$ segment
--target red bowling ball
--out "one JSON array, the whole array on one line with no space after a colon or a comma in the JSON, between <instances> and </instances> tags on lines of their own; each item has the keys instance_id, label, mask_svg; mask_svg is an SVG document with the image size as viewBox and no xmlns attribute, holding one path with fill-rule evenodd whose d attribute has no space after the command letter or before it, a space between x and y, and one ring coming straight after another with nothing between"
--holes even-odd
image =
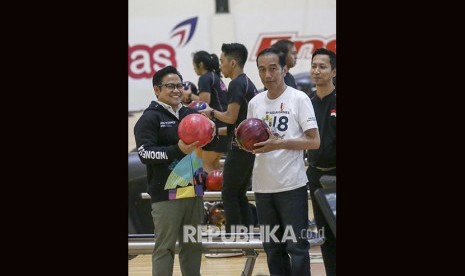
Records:
<instances>
[{"instance_id":1,"label":"red bowling ball","mask_svg":"<svg viewBox=\"0 0 465 276\"><path fill-rule=\"evenodd\" d=\"M213 139L215 130L214 124L211 120L204 116L200 114L190 114L182 119L178 127L178 135L181 140L186 144L190 144L196 141L199 141L197 147L202 147L209 143Z\"/></svg>"},{"instance_id":2,"label":"red bowling ball","mask_svg":"<svg viewBox=\"0 0 465 276\"><path fill-rule=\"evenodd\" d=\"M251 152L257 148L253 146L256 143L265 141L269 138L269 134L267 130L269 129L268 125L261 120L257 118L248 118L239 124L235 131L236 141L242 149Z\"/></svg>"},{"instance_id":3,"label":"red bowling ball","mask_svg":"<svg viewBox=\"0 0 465 276\"><path fill-rule=\"evenodd\" d=\"M223 176L223 171L219 169L211 171L208 175L207 175L205 184L207 188L207 190L212 191L220 191L222 190Z\"/></svg>"}]
</instances>

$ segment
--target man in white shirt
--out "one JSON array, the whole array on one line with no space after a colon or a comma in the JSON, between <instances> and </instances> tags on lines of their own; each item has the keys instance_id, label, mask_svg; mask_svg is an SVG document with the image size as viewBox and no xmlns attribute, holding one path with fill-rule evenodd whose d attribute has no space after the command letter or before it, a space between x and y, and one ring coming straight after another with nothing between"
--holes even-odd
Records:
<instances>
[{"instance_id":1,"label":"man in white shirt","mask_svg":"<svg viewBox=\"0 0 465 276\"><path fill-rule=\"evenodd\" d=\"M312 104L308 96L303 92L286 85L284 81L284 77L288 70L283 53L277 49L267 48L260 52L257 57L257 65L262 83L268 90L258 94L249 102L247 118L258 118L264 121L270 128L270 138L266 141L254 144L257 148L252 152L256 154L252 179L252 188L255 193L258 221L263 230L262 240L267 257L268 267L271 275L296 275L303 276L310 275L309 243L307 235L308 221L308 209L307 178L303 156L303 150L310 149L317 149L320 144L319 132Z\"/></svg>"}]
</instances>

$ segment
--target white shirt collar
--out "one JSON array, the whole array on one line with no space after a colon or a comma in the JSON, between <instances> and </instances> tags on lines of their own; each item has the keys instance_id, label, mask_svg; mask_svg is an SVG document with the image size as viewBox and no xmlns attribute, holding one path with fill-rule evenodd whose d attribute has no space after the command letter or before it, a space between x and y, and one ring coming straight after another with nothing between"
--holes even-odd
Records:
<instances>
[{"instance_id":1,"label":"white shirt collar","mask_svg":"<svg viewBox=\"0 0 465 276\"><path fill-rule=\"evenodd\" d=\"M161 105L171 113L176 116L176 118L180 119L179 118L179 111L183 105L181 104L183 103L179 103L177 111L173 111L175 110L169 105L160 101L157 102Z\"/></svg>"}]
</instances>

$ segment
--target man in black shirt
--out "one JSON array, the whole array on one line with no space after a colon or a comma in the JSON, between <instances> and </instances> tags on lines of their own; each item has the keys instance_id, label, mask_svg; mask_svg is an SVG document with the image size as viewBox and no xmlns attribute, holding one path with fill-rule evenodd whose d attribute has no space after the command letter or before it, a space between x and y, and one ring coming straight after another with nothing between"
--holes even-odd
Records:
<instances>
[{"instance_id":1,"label":"man in black shirt","mask_svg":"<svg viewBox=\"0 0 465 276\"><path fill-rule=\"evenodd\" d=\"M235 141L234 130L247 116L248 102L258 93L256 87L244 72L243 69L248 56L248 52L245 46L239 43L232 43L228 44L224 43L221 48L222 52L220 58L221 70L225 77L231 78L228 88L228 105L225 111L216 110L208 107L200 112L208 116L213 120L219 120L228 124L227 129L227 134L233 137L230 149L226 157L224 165L223 174L222 201L223 200L226 221L225 230L228 233L237 232L237 226L249 228L253 223L251 209L246 194L251 179L255 155L239 148ZM224 134L220 128L219 135Z\"/></svg>"},{"instance_id":2,"label":"man in black shirt","mask_svg":"<svg viewBox=\"0 0 465 276\"><path fill-rule=\"evenodd\" d=\"M320 145L319 149L313 150L308 150L307 157L309 164L307 169L308 185L310 192L314 216L316 224L319 229L324 228L325 241L321 248L323 258L326 272L328 276L336 275L336 239L326 221L323 213L316 200L314 193L317 189L322 188L320 181L321 176L326 175L336 175L336 88L333 80L336 76L336 54L328 49L320 48L313 52L310 72L311 78L316 87L316 94L311 98L320 134Z\"/></svg>"}]
</instances>

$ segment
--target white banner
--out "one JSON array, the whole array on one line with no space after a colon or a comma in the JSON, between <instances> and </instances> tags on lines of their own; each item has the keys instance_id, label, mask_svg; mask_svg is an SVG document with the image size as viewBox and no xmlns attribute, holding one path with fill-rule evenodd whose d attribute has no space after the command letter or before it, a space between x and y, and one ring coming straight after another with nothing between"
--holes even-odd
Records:
<instances>
[{"instance_id":1,"label":"white banner","mask_svg":"<svg viewBox=\"0 0 465 276\"><path fill-rule=\"evenodd\" d=\"M161 1L147 0L131 0L129 17L128 68L128 89L129 111L139 111L145 109L155 97L151 83L153 74L158 70L168 65L172 65L178 68L185 81L190 81L197 83L198 78L193 69L192 54L197 51L203 50L220 56L222 43L229 43L236 42L244 44L250 53L244 71L259 89L263 87L256 66L256 56L258 52L280 39L288 39L294 41L298 52L298 58L296 66L289 71L293 74L308 72L310 68L311 54L316 48L323 47L336 51L336 19L335 0L322 1L316 0L289 0L292 4L278 0L244 1L229 1L229 7L230 13L216 14L211 6L199 5L198 1L205 4L204 0L182 1L182 7L166 9L154 9L156 3ZM214 1L208 1L209 5L214 5ZM230 79L223 79L227 85ZM150 12L146 10L151 5Z\"/></svg>"}]
</instances>

